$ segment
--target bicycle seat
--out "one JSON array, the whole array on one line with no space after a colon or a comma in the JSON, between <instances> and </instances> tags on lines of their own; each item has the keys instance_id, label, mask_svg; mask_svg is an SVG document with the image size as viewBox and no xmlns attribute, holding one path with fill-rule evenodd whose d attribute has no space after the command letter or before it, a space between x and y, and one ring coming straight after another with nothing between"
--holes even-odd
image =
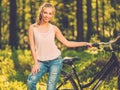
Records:
<instances>
[{"instance_id":1,"label":"bicycle seat","mask_svg":"<svg viewBox=\"0 0 120 90\"><path fill-rule=\"evenodd\" d=\"M73 63L74 62L80 59L80 58L76 56L74 57L65 57L63 60L64 65L65 64L72 65Z\"/></svg>"}]
</instances>

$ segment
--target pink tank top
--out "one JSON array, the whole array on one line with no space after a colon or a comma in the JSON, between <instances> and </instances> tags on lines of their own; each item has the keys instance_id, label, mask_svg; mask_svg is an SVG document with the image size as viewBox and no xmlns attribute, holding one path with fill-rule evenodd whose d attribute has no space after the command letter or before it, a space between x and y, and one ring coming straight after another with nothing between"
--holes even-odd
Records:
<instances>
[{"instance_id":1,"label":"pink tank top","mask_svg":"<svg viewBox=\"0 0 120 90\"><path fill-rule=\"evenodd\" d=\"M38 28L35 27L33 32L34 32L35 46L37 57L38 60L43 61L52 60L58 57L61 53L59 49L57 47L55 43L55 33L53 27L54 26L50 24L50 28L49 28L48 32L44 33L39 32Z\"/></svg>"}]
</instances>

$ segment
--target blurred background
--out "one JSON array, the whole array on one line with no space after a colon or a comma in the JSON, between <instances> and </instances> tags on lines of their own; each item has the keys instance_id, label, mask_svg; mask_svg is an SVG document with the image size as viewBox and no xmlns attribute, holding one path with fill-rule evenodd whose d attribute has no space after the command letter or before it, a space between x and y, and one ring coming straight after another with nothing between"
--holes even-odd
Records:
<instances>
[{"instance_id":1,"label":"blurred background","mask_svg":"<svg viewBox=\"0 0 120 90\"><path fill-rule=\"evenodd\" d=\"M0 48L3 49L4 49L6 45L10 45L12 47L24 49L25 48L29 48L28 43L28 36L27 38L28 33L29 32L27 32L31 23L35 23L38 10L39 6L44 2L49 2L53 4L55 6L56 10L56 14L53 20L52 19L52 23L56 25L61 29L63 33L67 38L71 40L84 41L90 41L92 37L104 41L114 37L116 37L116 36L120 30L120 12L119 14L120 6L120 0L0 0Z\"/></svg>"},{"instance_id":2,"label":"blurred background","mask_svg":"<svg viewBox=\"0 0 120 90\"><path fill-rule=\"evenodd\" d=\"M28 30L30 25L34 23L35 23L37 14L38 13L38 9L41 4L45 2L49 2L53 4L54 5L56 9L56 13L54 17L51 22L53 24L58 26L64 35L68 40L79 41L97 42L100 41L108 41L115 38L120 32L120 0L0 0L0 90L27 90L26 88L26 84L27 76L29 75L31 66L33 63L29 46L28 37ZM110 55L109 53L105 53L105 51L97 51L91 52L90 50L86 50L79 48L75 49L75 48L71 49L67 48L60 43L56 40L56 42L59 48L63 53L62 56L73 56L77 55L83 58L83 62L89 63L87 65L90 67L92 63L97 64L93 61L100 60L102 58L106 59ZM107 86L102 85L102 87L106 87L108 88L103 90L117 90L117 81L115 84L111 83L110 88ZM46 86L45 83L47 78L45 77L44 76L40 83L42 85L38 85L39 90L46 90L41 86ZM114 81L114 78L112 82L116 81L116 77ZM76 51L79 49L80 52ZM90 74L91 70L90 72L86 73ZM85 67L84 65L83 63L83 67ZM84 69L80 69L81 71ZM39 88L42 87L42 89ZM119 52L118 55L119 57ZM103 62L105 61L100 61ZM102 90L104 89L99 89Z\"/></svg>"}]
</instances>

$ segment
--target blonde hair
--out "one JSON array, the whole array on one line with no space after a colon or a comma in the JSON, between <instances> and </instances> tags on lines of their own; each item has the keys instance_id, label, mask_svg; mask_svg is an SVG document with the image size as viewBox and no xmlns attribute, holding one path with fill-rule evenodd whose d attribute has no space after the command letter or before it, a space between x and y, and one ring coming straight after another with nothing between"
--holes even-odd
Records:
<instances>
[{"instance_id":1,"label":"blonde hair","mask_svg":"<svg viewBox=\"0 0 120 90\"><path fill-rule=\"evenodd\" d=\"M37 24L40 25L42 17L41 14L43 12L44 8L47 8L45 7L49 8L53 8L53 14L55 14L55 8L52 4L48 3L44 3L39 7L38 14L36 21Z\"/></svg>"}]
</instances>

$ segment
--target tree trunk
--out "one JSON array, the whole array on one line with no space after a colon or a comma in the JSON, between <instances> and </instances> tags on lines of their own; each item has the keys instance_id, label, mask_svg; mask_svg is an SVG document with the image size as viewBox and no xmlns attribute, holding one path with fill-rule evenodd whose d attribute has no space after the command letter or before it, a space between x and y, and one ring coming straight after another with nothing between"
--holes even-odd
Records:
<instances>
[{"instance_id":1,"label":"tree trunk","mask_svg":"<svg viewBox=\"0 0 120 90\"><path fill-rule=\"evenodd\" d=\"M76 4L77 9L76 13L77 21L77 41L83 41L84 40L83 27L83 13L82 8L83 10L82 5L82 0L75 0L77 1Z\"/></svg>"},{"instance_id":2,"label":"tree trunk","mask_svg":"<svg viewBox=\"0 0 120 90\"><path fill-rule=\"evenodd\" d=\"M113 31L114 37L117 37L119 33L117 30L116 26L117 20L117 16L116 14L117 10L116 12L117 8L117 6L116 8L117 4L120 4L116 1L118 0L110 0L111 4L111 6L116 10L112 13L111 14L112 24L113 26L111 27L114 27L114 33ZM120 1L119 0L119 2L120 2Z\"/></svg>"},{"instance_id":3,"label":"tree trunk","mask_svg":"<svg viewBox=\"0 0 120 90\"><path fill-rule=\"evenodd\" d=\"M96 0L96 28L97 34L99 37L99 13L98 4L98 0Z\"/></svg>"},{"instance_id":4,"label":"tree trunk","mask_svg":"<svg viewBox=\"0 0 120 90\"><path fill-rule=\"evenodd\" d=\"M92 12L91 8L92 10L91 4L91 0L87 0L87 23L88 29L86 38L88 42L90 40L92 33L92 20L91 17L92 19L91 10Z\"/></svg>"},{"instance_id":5,"label":"tree trunk","mask_svg":"<svg viewBox=\"0 0 120 90\"><path fill-rule=\"evenodd\" d=\"M23 21L22 25L22 29L26 28L25 27L25 10L24 12L25 6L25 0L22 0L22 6L23 4L22 9L23 9L22 14L22 23Z\"/></svg>"},{"instance_id":6,"label":"tree trunk","mask_svg":"<svg viewBox=\"0 0 120 90\"><path fill-rule=\"evenodd\" d=\"M19 47L18 46L18 41L17 32L16 19L16 15L17 17L16 12L17 7L16 4L16 0L10 0L10 32L9 43L12 48L14 47L15 48Z\"/></svg>"},{"instance_id":7,"label":"tree trunk","mask_svg":"<svg viewBox=\"0 0 120 90\"><path fill-rule=\"evenodd\" d=\"M105 10L104 9L104 0L102 0L102 17L103 21L102 26L102 37L103 35L102 39L104 39L105 34L104 27L104 21L105 23L104 14Z\"/></svg>"},{"instance_id":8,"label":"tree trunk","mask_svg":"<svg viewBox=\"0 0 120 90\"><path fill-rule=\"evenodd\" d=\"M31 9L30 14L31 12L31 23L35 23L35 2L34 2L31 0L30 1L30 5Z\"/></svg>"},{"instance_id":9,"label":"tree trunk","mask_svg":"<svg viewBox=\"0 0 120 90\"><path fill-rule=\"evenodd\" d=\"M2 0L0 0L0 50L2 47L1 42L2 44L2 38L1 40L2 36L2 28L1 24L2 18L1 19L2 15L1 16L2 12L2 8L1 3L2 5Z\"/></svg>"}]
</instances>

